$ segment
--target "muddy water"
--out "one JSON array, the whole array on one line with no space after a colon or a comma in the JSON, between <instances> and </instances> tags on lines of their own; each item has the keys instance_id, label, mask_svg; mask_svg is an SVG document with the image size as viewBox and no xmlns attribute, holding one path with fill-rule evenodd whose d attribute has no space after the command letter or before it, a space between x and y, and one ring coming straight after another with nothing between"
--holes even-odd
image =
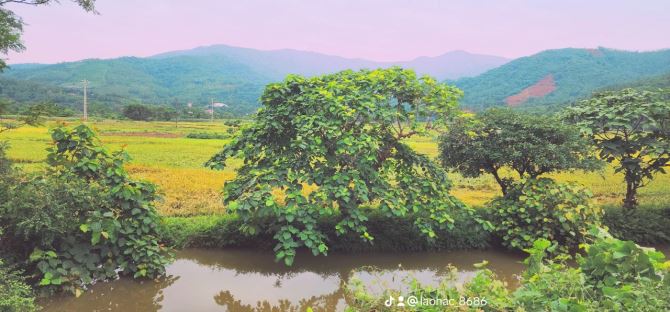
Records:
<instances>
[{"instance_id":1,"label":"muddy water","mask_svg":"<svg viewBox=\"0 0 670 312\"><path fill-rule=\"evenodd\" d=\"M450 263L459 269L458 280L462 282L474 275L473 265L487 259L491 263L487 266L511 284L516 283L515 275L521 272L523 254L495 251L461 251L445 253L332 255L317 258L307 254L299 254L293 267L289 268L274 262L272 254L245 250L209 250L193 249L180 251L176 261L167 268L168 278L157 282L152 281L138 282L129 279L97 284L79 298L69 296L57 297L42 303L45 311L288 311L296 310L304 311L306 307L313 307L315 311L342 311L346 304L343 285L354 275L365 283L373 293L390 287L401 290L403 278L414 277L423 283L436 285L449 271L447 267ZM390 270L380 275L374 271L378 269Z\"/></svg>"},{"instance_id":2,"label":"muddy water","mask_svg":"<svg viewBox=\"0 0 670 312\"><path fill-rule=\"evenodd\" d=\"M68 296L56 297L42 303L45 311L263 311L305 311L305 307L313 307L315 311L343 311L346 304L343 286L353 275L364 282L372 292L380 292L387 288L402 289L403 279L415 278L423 283L437 285L440 279L448 274L450 264L458 268L457 283L466 281L474 275L473 265L486 259L490 262L488 266L512 287L516 287L516 277L523 269L523 254L492 250L482 251L460 251L444 253L333 255L326 257L316 257L306 254L299 254L293 267L287 268L283 264L273 262L273 254L244 250L212 250L193 249L180 251L175 262L167 268L168 277L159 281L138 282L130 279L123 279L95 285L79 298ZM670 246L657 246L662 251L670 257ZM379 269L388 270L383 274L377 273Z\"/></svg>"}]
</instances>

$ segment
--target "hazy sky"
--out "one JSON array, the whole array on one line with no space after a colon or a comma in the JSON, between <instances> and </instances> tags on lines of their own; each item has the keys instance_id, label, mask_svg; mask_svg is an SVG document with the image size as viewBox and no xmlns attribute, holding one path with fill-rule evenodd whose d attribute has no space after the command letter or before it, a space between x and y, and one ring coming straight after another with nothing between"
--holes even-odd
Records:
<instances>
[{"instance_id":1,"label":"hazy sky","mask_svg":"<svg viewBox=\"0 0 670 312\"><path fill-rule=\"evenodd\" d=\"M9 54L9 63L70 61L88 58L107 58L130 55L147 56L167 51L214 44L223 44L269 50L287 48L320 52L328 54L377 60L408 60L420 56L435 56L451 50L463 50L512 58L531 54L545 49L569 47L594 47L601 46L630 50L651 50L670 48L670 0L560 0L269 0L98 0L97 9L101 15L87 13L65 0L60 4L43 7L13 5L9 6L27 22L23 39L27 50L19 54Z\"/></svg>"}]
</instances>

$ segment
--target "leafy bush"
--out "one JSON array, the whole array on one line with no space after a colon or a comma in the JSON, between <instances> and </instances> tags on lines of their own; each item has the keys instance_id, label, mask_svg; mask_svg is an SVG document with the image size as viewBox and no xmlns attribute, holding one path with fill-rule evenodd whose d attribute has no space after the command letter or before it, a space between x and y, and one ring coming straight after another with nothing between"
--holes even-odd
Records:
<instances>
[{"instance_id":1,"label":"leafy bush","mask_svg":"<svg viewBox=\"0 0 670 312\"><path fill-rule=\"evenodd\" d=\"M660 281L664 278L662 270L666 269L670 269L670 262L663 264L665 257L662 252L656 251L651 248L642 248L631 241L622 241L608 236L600 239L592 245L586 245L584 256L578 256L578 262L581 269L589 278L590 284L594 285L598 288L604 290L614 287L619 287L628 283L644 281Z\"/></svg>"},{"instance_id":2,"label":"leafy bush","mask_svg":"<svg viewBox=\"0 0 670 312\"><path fill-rule=\"evenodd\" d=\"M36 311L37 307L32 288L26 284L23 277L17 271L11 270L0 258L0 312L25 312Z\"/></svg>"},{"instance_id":3,"label":"leafy bush","mask_svg":"<svg viewBox=\"0 0 670 312\"><path fill-rule=\"evenodd\" d=\"M149 183L132 180L122 166L129 157L123 152L110 153L100 146L95 135L88 127L83 125L70 129L60 127L52 130L54 145L50 148L47 160L50 166L49 171L41 175L32 177L16 177L21 183L14 183L5 189L5 201L0 204L0 223L6 230L0 241L0 249L11 252L16 261L23 262L31 275L35 277L44 290L64 290L79 294L83 288L96 281L115 278L118 274L154 278L164 273L164 267L171 259L169 251L159 243L157 229L160 219L153 205L156 195L155 187Z\"/></svg>"},{"instance_id":4,"label":"leafy bush","mask_svg":"<svg viewBox=\"0 0 670 312\"><path fill-rule=\"evenodd\" d=\"M639 207L633 210L623 208L619 207L605 207L602 223L607 227L609 232L615 237L621 239L631 240L639 244L649 245L670 243L670 208L644 207Z\"/></svg>"},{"instance_id":5,"label":"leafy bush","mask_svg":"<svg viewBox=\"0 0 670 312\"><path fill-rule=\"evenodd\" d=\"M235 128L237 128L241 126L241 121L239 120L226 120L225 122L224 120L224 125L228 127Z\"/></svg>"},{"instance_id":6,"label":"leafy bush","mask_svg":"<svg viewBox=\"0 0 670 312\"><path fill-rule=\"evenodd\" d=\"M188 138L197 139L225 139L229 138L229 134L217 133L196 132L194 133L188 133L186 137Z\"/></svg>"},{"instance_id":7,"label":"leafy bush","mask_svg":"<svg viewBox=\"0 0 670 312\"><path fill-rule=\"evenodd\" d=\"M12 164L10 160L8 159L6 155L6 150L9 148L8 143L0 141L0 175L3 176L7 175L10 173Z\"/></svg>"},{"instance_id":8,"label":"leafy bush","mask_svg":"<svg viewBox=\"0 0 670 312\"><path fill-rule=\"evenodd\" d=\"M513 185L506 196L493 200L491 206L492 222L504 245L511 248L524 249L530 247L536 239L543 238L554 241L563 248L574 250L582 243L586 241L588 230L591 226L600 224L602 213L601 209L590 204L591 193L583 187L573 184L562 184L546 178L528 179Z\"/></svg>"},{"instance_id":9,"label":"leafy bush","mask_svg":"<svg viewBox=\"0 0 670 312\"><path fill-rule=\"evenodd\" d=\"M287 265L292 265L297 248L306 247L315 255L328 253L325 230L319 226L318 219L325 217L339 218L333 227L340 236L352 231L362 240L370 242L374 239L366 226L368 219L361 208L373 206L385 215L401 218L414 214L414 224L428 240L435 239L438 230L453 227L453 213L469 210L449 193L450 183L445 172L429 158L412 150L403 140L441 124L454 112L461 91L426 77L418 79L413 71L394 68L374 71L344 71L336 74L308 78L290 75L282 82L268 85L262 98L263 106L255 116L254 123L244 129L206 164L213 168L222 170L229 158L240 157L245 161L235 178L224 185L224 199L228 211L239 214L244 223L242 230L250 235L260 230L259 220L271 220L269 226L274 233L276 257ZM309 195L302 191L309 185Z\"/></svg>"}]
</instances>

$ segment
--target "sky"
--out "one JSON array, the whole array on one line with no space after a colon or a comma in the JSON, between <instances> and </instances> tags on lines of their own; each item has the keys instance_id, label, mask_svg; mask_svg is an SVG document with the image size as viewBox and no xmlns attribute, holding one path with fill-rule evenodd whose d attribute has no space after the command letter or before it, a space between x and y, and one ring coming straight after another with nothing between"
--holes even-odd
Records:
<instances>
[{"instance_id":1,"label":"sky","mask_svg":"<svg viewBox=\"0 0 670 312\"><path fill-rule=\"evenodd\" d=\"M23 39L27 49L20 53L9 53L8 63L52 63L90 58L111 58L123 56L148 56L168 51L188 49L206 45L221 44L267 50L290 48L346 57L385 61L409 60L422 56L435 56L455 50L513 58L530 55L548 49L571 47L584 48L604 47L640 51L670 48L670 0L560 0L244 0L97 0L97 14L88 13L66 0L59 3L38 7L14 4L7 7L22 17L26 24Z\"/></svg>"}]
</instances>

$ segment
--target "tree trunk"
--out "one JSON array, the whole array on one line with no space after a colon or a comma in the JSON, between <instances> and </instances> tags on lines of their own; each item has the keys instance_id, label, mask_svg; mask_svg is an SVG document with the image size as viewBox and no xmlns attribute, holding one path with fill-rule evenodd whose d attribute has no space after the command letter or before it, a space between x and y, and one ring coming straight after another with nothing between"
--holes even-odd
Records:
<instances>
[{"instance_id":1,"label":"tree trunk","mask_svg":"<svg viewBox=\"0 0 670 312\"><path fill-rule=\"evenodd\" d=\"M507 194L507 185L503 179L499 176L498 171L497 169L493 169L492 168L491 173L494 177L497 183L500 185L503 196L506 196Z\"/></svg>"},{"instance_id":2,"label":"tree trunk","mask_svg":"<svg viewBox=\"0 0 670 312\"><path fill-rule=\"evenodd\" d=\"M623 202L625 208L630 209L634 209L636 208L638 204L637 197L637 193L638 185L633 181L627 181L626 183L627 187L626 192L626 196Z\"/></svg>"}]
</instances>

